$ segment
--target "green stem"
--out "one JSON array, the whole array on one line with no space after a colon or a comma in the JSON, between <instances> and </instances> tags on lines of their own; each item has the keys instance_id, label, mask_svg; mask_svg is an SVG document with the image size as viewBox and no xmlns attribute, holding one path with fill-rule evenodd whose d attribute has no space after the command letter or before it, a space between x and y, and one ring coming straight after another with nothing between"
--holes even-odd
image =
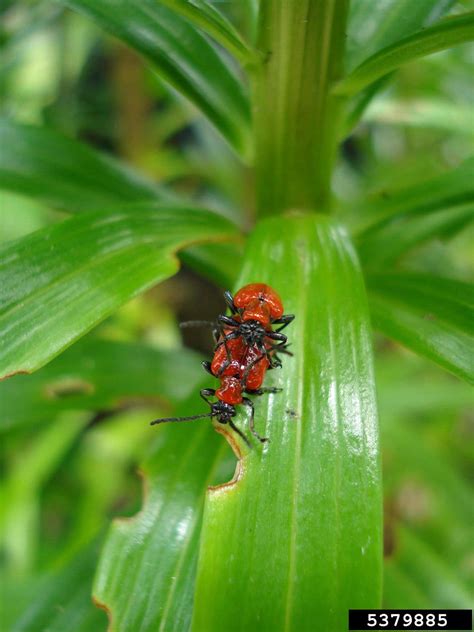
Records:
<instances>
[{"instance_id":1,"label":"green stem","mask_svg":"<svg viewBox=\"0 0 474 632\"><path fill-rule=\"evenodd\" d=\"M280 213L291 208L329 210L331 175L337 147L337 131L341 108L341 98L330 94L331 87L341 77L344 48L344 37L348 0L262 0L258 38L258 47L266 60L256 71L254 78L253 104L256 139L256 166L257 210L260 215L271 215Z\"/></svg>"}]
</instances>

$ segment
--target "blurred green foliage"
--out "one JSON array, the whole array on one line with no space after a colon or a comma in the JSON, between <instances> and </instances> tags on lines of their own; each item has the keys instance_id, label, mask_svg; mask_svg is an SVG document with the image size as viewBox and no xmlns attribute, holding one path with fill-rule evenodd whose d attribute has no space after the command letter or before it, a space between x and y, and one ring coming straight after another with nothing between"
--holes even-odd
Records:
<instances>
[{"instance_id":1,"label":"blurred green foliage","mask_svg":"<svg viewBox=\"0 0 474 632\"><path fill-rule=\"evenodd\" d=\"M396 608L467 607L474 584L474 553L472 549L474 416L469 385L426 360L431 359L460 376L473 376L468 344L472 341L472 258L474 188L471 156L474 152L472 46L464 44L403 66L395 78L389 78L366 109L355 99L348 108L345 134L333 176L336 214L352 230L375 297L373 319L381 331L420 353L421 358L378 333L375 339L377 388L381 426L385 507L385 558L384 605ZM193 412L200 377L198 355L183 349L177 324L181 318L213 317L218 285L232 286L240 269L242 243L190 246L186 249L180 255L188 270L137 297L111 315L80 342L32 376L16 376L0 385L0 430L2 434L1 547L2 629L9 632L105 630L107 617L91 603L92 582L111 518L136 514L144 502L137 467L163 482L163 494L176 493L161 464L164 436L151 434L147 422L175 407ZM219 120L211 125L186 98L193 90L175 81L173 87L120 41L109 36L91 20L49 0L3 2L0 41L0 110L12 149L1 156L0 243L6 244L43 228L70 231L63 219L83 210L102 211L113 203L143 199L189 200L216 213L228 233L252 226L255 205L252 173L215 129L245 156L249 154L248 110L235 65L226 80L239 97L201 92L201 108ZM187 442L190 449L207 435L207 457L221 459L210 473L200 461L184 475L200 484L187 489L199 508L205 484L229 479L234 460L210 431L182 429L165 449L170 471L182 461L178 447ZM72 153L62 159L53 145L43 166L46 141L33 143L28 162L13 131L29 124L53 128ZM251 43L255 27L255 1L214 3L220 11L229 23ZM409 315L380 275L390 260L401 282L400 295L414 295ZM458 280L451 303L445 309L435 276ZM67 181L74 168L76 140L108 156L83 153L84 168ZM169 629L189 623L189 611L183 613L170 596ZM444 11L456 14L472 9L469 2L444 2ZM402 282L430 278L424 297ZM360 64L360 43L352 38L350 68ZM366 24L368 0L364 0L352 19ZM205 331L193 343L200 350L210 347ZM40 162L58 187L43 187L49 176L36 170ZM227 55L208 44L216 64ZM387 44L400 39L399 31L387 29ZM196 272L210 280L196 290ZM420 28L405 24L405 37ZM93 187L88 180L91 171L99 174ZM100 319L86 322L82 334ZM112 537L120 539L120 528L115 526ZM184 577L183 596L190 593ZM15 159L20 166L8 172Z\"/></svg>"}]
</instances>

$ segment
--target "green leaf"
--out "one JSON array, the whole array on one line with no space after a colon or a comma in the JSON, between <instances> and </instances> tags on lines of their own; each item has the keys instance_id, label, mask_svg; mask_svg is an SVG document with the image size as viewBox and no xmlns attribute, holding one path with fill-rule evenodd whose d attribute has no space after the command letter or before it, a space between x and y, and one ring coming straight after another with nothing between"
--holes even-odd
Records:
<instances>
[{"instance_id":1,"label":"green leaf","mask_svg":"<svg viewBox=\"0 0 474 632\"><path fill-rule=\"evenodd\" d=\"M239 7L242 13L243 19L246 27L246 31L251 42L254 42L256 39L260 7L260 0L241 0Z\"/></svg>"},{"instance_id":2,"label":"green leaf","mask_svg":"<svg viewBox=\"0 0 474 632\"><path fill-rule=\"evenodd\" d=\"M22 449L8 475L1 490L0 503L0 525L2 533L2 548L4 559L3 565L11 575L21 576L27 574L34 565L38 545L37 536L40 519L39 495L44 486L86 425L89 421L90 416L80 413L69 412L64 414L43 430L33 440L27 447Z\"/></svg>"},{"instance_id":3,"label":"green leaf","mask_svg":"<svg viewBox=\"0 0 474 632\"><path fill-rule=\"evenodd\" d=\"M390 46L386 47L367 59L347 76L334 86L333 91L335 95L353 95L362 90L377 80L404 64L419 58L474 39L474 11L445 19L426 29L403 39Z\"/></svg>"},{"instance_id":4,"label":"green leaf","mask_svg":"<svg viewBox=\"0 0 474 632\"><path fill-rule=\"evenodd\" d=\"M136 208L105 215L99 212L85 213L6 245L0 251L0 325L3 335L0 345L0 376L6 376L20 372L31 372L42 366L129 299L176 272L178 264L174 254L178 249L195 242L221 240L233 235L235 230L228 220L207 211L176 207L156 209Z\"/></svg>"},{"instance_id":5,"label":"green leaf","mask_svg":"<svg viewBox=\"0 0 474 632\"><path fill-rule=\"evenodd\" d=\"M283 392L264 396L255 401L257 430L271 441L264 446L256 445L250 451L240 441L237 448L242 455L233 483L208 491L202 532L194 610L193 629L208 632L227 630L314 630L315 620L321 630L343 630L347 624L347 607L378 608L381 590L381 488L369 318L361 274L347 234L324 216L286 215L283 231L281 218L260 223L251 238L239 285L257 280L271 284L282 296L286 310L296 314L296 320L286 329L294 356L285 359L283 369L270 372L267 385L281 387ZM246 433L246 421L240 416L237 422Z\"/></svg>"},{"instance_id":6,"label":"green leaf","mask_svg":"<svg viewBox=\"0 0 474 632\"><path fill-rule=\"evenodd\" d=\"M396 191L383 191L369 201L364 217L368 217L369 221L360 232L363 238L384 227L394 218L403 217L414 214L421 214L445 209L454 206L474 202L474 184L472 176L474 165L474 157L471 157L456 168L451 171L436 177Z\"/></svg>"},{"instance_id":7,"label":"green leaf","mask_svg":"<svg viewBox=\"0 0 474 632\"><path fill-rule=\"evenodd\" d=\"M348 37L346 51L346 68L351 71L368 57L382 49L428 26L447 13L450 8L455 4L454 0L389 0L378 2L371 0L360 0L351 3L348 27ZM341 138L347 136L360 118L366 107L377 93L384 89L392 76L386 75L351 99L348 105L346 120Z\"/></svg>"},{"instance_id":8,"label":"green leaf","mask_svg":"<svg viewBox=\"0 0 474 632\"><path fill-rule=\"evenodd\" d=\"M415 0L385 0L381 2L373 2L373 0L360 0L352 2L348 26L348 41L346 55L346 65L351 71L360 64L363 60L384 48L428 26L447 13L450 8L455 4L455 0Z\"/></svg>"},{"instance_id":9,"label":"green leaf","mask_svg":"<svg viewBox=\"0 0 474 632\"><path fill-rule=\"evenodd\" d=\"M116 632L163 630L180 632L188 630L191 616L197 558L205 491L207 486L215 481L218 469L229 449L225 442L213 431L209 418L192 423L150 428L150 440L154 440L149 456L141 468L145 483L144 505L140 513L130 519L115 521L108 534L99 563L94 586L94 598L109 611ZM198 413L204 406L194 397L192 402L179 410L179 414Z\"/></svg>"},{"instance_id":10,"label":"green leaf","mask_svg":"<svg viewBox=\"0 0 474 632\"><path fill-rule=\"evenodd\" d=\"M0 384L0 399L2 403L1 431L14 426L50 420L63 410L107 410L119 408L134 402L153 404L163 404L180 401L195 389L201 377L198 355L186 350L158 351L145 345L86 338L73 346L58 357L40 371L30 376L16 376Z\"/></svg>"},{"instance_id":11,"label":"green leaf","mask_svg":"<svg viewBox=\"0 0 474 632\"><path fill-rule=\"evenodd\" d=\"M347 103L344 120L340 127L339 138L342 140L349 136L352 130L356 125L367 107L374 97L387 86L393 74L389 74L384 76L356 95Z\"/></svg>"},{"instance_id":12,"label":"green leaf","mask_svg":"<svg viewBox=\"0 0 474 632\"><path fill-rule=\"evenodd\" d=\"M98 209L102 206L144 200L169 200L171 195L107 155L98 152L79 142L64 136L50 129L18 124L0 116L0 188L6 189L34 197L59 209L75 212Z\"/></svg>"},{"instance_id":13,"label":"green leaf","mask_svg":"<svg viewBox=\"0 0 474 632\"><path fill-rule=\"evenodd\" d=\"M242 82L209 41L186 20L155 0L59 0L63 4L92 18L103 28L125 42L144 56L158 72L162 78L185 96L201 110L215 127L243 157L248 158L251 152L250 125L250 111L247 94Z\"/></svg>"},{"instance_id":14,"label":"green leaf","mask_svg":"<svg viewBox=\"0 0 474 632\"><path fill-rule=\"evenodd\" d=\"M401 273L399 274L380 274L368 276L371 309L374 325L386 335L401 343L419 354L436 362L446 369L470 382L474 381L474 333L473 329L474 317L474 290L472 286L461 282L424 275Z\"/></svg>"},{"instance_id":15,"label":"green leaf","mask_svg":"<svg viewBox=\"0 0 474 632\"><path fill-rule=\"evenodd\" d=\"M93 575L97 561L98 547L95 542L82 551L61 570L48 573L27 585L26 589L29 599L22 613L7 629L11 632L30 632L34 630L48 630L48 632L62 632L69 630L76 632L103 632L106 628L106 615L95 607L91 600L91 591ZM20 595L25 590L25 586L21 584L18 588ZM12 599L16 593L11 593Z\"/></svg>"},{"instance_id":16,"label":"green leaf","mask_svg":"<svg viewBox=\"0 0 474 632\"><path fill-rule=\"evenodd\" d=\"M366 267L376 268L394 261L409 249L431 238L445 234L454 228L465 225L472 220L474 205L474 186L472 176L474 165L474 159L470 158L452 171L412 186L393 192L383 191L371 200L366 207L357 241L359 253Z\"/></svg>"},{"instance_id":17,"label":"green leaf","mask_svg":"<svg viewBox=\"0 0 474 632\"><path fill-rule=\"evenodd\" d=\"M388 222L365 234L358 243L358 250L362 261L368 269L377 269L395 262L399 257L409 250L434 237L439 237L453 229L464 226L474 220L474 203L471 202L420 215L405 214Z\"/></svg>"},{"instance_id":18,"label":"green leaf","mask_svg":"<svg viewBox=\"0 0 474 632\"><path fill-rule=\"evenodd\" d=\"M258 62L258 57L257 52L246 43L232 24L223 14L218 11L216 7L206 0L160 0L161 4L167 6L175 12L182 15L211 35L214 39L231 52L242 64L252 64Z\"/></svg>"}]
</instances>

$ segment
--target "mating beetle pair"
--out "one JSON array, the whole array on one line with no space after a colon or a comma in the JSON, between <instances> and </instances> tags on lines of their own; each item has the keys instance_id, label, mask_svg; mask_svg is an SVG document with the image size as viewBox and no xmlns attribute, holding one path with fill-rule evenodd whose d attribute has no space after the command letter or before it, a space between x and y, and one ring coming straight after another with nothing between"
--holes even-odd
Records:
<instances>
[{"instance_id":1,"label":"mating beetle pair","mask_svg":"<svg viewBox=\"0 0 474 632\"><path fill-rule=\"evenodd\" d=\"M171 417L158 419L151 422L152 425L167 422L190 421L207 417L216 418L219 423L228 424L249 445L249 441L232 420L237 414L236 406L242 404L250 409L249 429L260 442L266 442L267 438L259 436L254 426L254 403L243 394L258 395L277 392L282 389L261 387L267 370L282 365L277 353L288 353L287 348L287 336L280 332L294 319L294 315L285 315L282 302L276 291L266 284L255 283L244 286L233 296L228 290L223 294L231 312L231 316L219 315L215 323L203 323L213 325L216 344L212 361L202 363L205 369L221 381L218 389L201 389L200 396L210 405L210 412L186 417ZM184 325L203 324L202 321L193 321ZM217 401L209 401L210 397L215 397Z\"/></svg>"}]
</instances>

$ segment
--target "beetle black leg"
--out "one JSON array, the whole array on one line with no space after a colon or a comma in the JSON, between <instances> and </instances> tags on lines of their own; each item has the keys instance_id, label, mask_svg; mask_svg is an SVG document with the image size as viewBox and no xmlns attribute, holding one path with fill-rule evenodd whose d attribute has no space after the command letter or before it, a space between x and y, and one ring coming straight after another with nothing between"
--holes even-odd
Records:
<instances>
[{"instance_id":1,"label":"beetle black leg","mask_svg":"<svg viewBox=\"0 0 474 632\"><path fill-rule=\"evenodd\" d=\"M277 340L286 343L287 341L287 336L283 334L276 332L268 332L265 334L267 338L269 338L273 340Z\"/></svg>"},{"instance_id":2,"label":"beetle black leg","mask_svg":"<svg viewBox=\"0 0 474 632\"><path fill-rule=\"evenodd\" d=\"M215 346L218 343L219 339L222 334L222 331L218 323L215 323L215 325L212 330L212 334Z\"/></svg>"},{"instance_id":3,"label":"beetle black leg","mask_svg":"<svg viewBox=\"0 0 474 632\"><path fill-rule=\"evenodd\" d=\"M226 342L230 339L235 339L239 335L237 331L232 331L228 334L224 334L224 326L235 328L240 324L235 320L235 326L232 319L222 315L218 315L218 320L219 336L216 342L215 352L221 344L219 342L219 338L225 346L226 353L227 363L220 368L219 376L224 370L232 361L231 353Z\"/></svg>"},{"instance_id":4,"label":"beetle black leg","mask_svg":"<svg viewBox=\"0 0 474 632\"><path fill-rule=\"evenodd\" d=\"M278 349L280 345L278 344L272 345L272 349L268 349L263 343L261 349L266 356L269 362L269 369L281 368L282 364L280 360L277 355ZM285 343L280 343L283 344Z\"/></svg>"},{"instance_id":5,"label":"beetle black leg","mask_svg":"<svg viewBox=\"0 0 474 632\"><path fill-rule=\"evenodd\" d=\"M204 361L201 363L205 371L206 371L213 376L215 376L214 375L211 368L211 362L207 361Z\"/></svg>"},{"instance_id":6,"label":"beetle black leg","mask_svg":"<svg viewBox=\"0 0 474 632\"><path fill-rule=\"evenodd\" d=\"M276 345L275 344L275 349L277 353L281 353L285 354L289 356L293 356L294 355L291 351L287 350L291 343L289 345L283 342Z\"/></svg>"},{"instance_id":7,"label":"beetle black leg","mask_svg":"<svg viewBox=\"0 0 474 632\"><path fill-rule=\"evenodd\" d=\"M235 305L233 297L230 291L225 291L224 293L224 297L225 301L232 313L233 314L237 314L238 310Z\"/></svg>"},{"instance_id":8,"label":"beetle black leg","mask_svg":"<svg viewBox=\"0 0 474 632\"><path fill-rule=\"evenodd\" d=\"M265 437L261 437L258 433L255 428L254 421L254 406L252 401L244 397L242 400L243 403L249 407L251 411L249 425L250 430L255 437L262 443L268 442L270 440Z\"/></svg>"},{"instance_id":9,"label":"beetle black leg","mask_svg":"<svg viewBox=\"0 0 474 632\"><path fill-rule=\"evenodd\" d=\"M238 427L234 424L232 420L229 420L229 426L241 437L248 447L252 447L249 441Z\"/></svg>"},{"instance_id":10,"label":"beetle black leg","mask_svg":"<svg viewBox=\"0 0 474 632\"><path fill-rule=\"evenodd\" d=\"M282 326L276 330L276 333L280 332L283 329L294 320L295 316L296 315L290 314L286 315L283 315L281 318L274 320L272 324L279 325L277 324L282 324Z\"/></svg>"},{"instance_id":11,"label":"beetle black leg","mask_svg":"<svg viewBox=\"0 0 474 632\"><path fill-rule=\"evenodd\" d=\"M224 345L226 350L227 362L220 370L219 374L221 374L226 367L232 362L232 357L229 349L227 345L227 341L238 338L240 334L237 330L226 335L221 335L221 340L215 345L214 354L218 348Z\"/></svg>"},{"instance_id":12,"label":"beetle black leg","mask_svg":"<svg viewBox=\"0 0 474 632\"><path fill-rule=\"evenodd\" d=\"M236 331L228 334L224 336L222 336L222 338L218 343L215 348L215 351L229 340L235 339L239 337L240 333Z\"/></svg>"},{"instance_id":13,"label":"beetle black leg","mask_svg":"<svg viewBox=\"0 0 474 632\"><path fill-rule=\"evenodd\" d=\"M207 389L201 389L200 394L201 398L209 405L212 406L212 402L209 402L208 397L211 397L215 395L215 389L205 388Z\"/></svg>"},{"instance_id":14,"label":"beetle black leg","mask_svg":"<svg viewBox=\"0 0 474 632\"><path fill-rule=\"evenodd\" d=\"M288 349L289 344L288 344L283 341L277 344L275 343L269 353L273 352L273 354L277 362L277 366L281 366L281 362L277 354L283 353L284 354L289 356L293 356L294 354L290 351ZM269 367L272 368L274 367Z\"/></svg>"},{"instance_id":15,"label":"beetle black leg","mask_svg":"<svg viewBox=\"0 0 474 632\"><path fill-rule=\"evenodd\" d=\"M273 344L271 349L268 349L264 343L259 346L259 350L266 356L269 362L269 369L281 368L282 364L280 359L277 357L278 350L286 344L283 340L280 344ZM267 333L265 337L270 337Z\"/></svg>"},{"instance_id":16,"label":"beetle black leg","mask_svg":"<svg viewBox=\"0 0 474 632\"><path fill-rule=\"evenodd\" d=\"M225 315L218 315L217 320L220 324L225 325L229 327L237 327L241 324L240 323L232 318Z\"/></svg>"}]
</instances>

